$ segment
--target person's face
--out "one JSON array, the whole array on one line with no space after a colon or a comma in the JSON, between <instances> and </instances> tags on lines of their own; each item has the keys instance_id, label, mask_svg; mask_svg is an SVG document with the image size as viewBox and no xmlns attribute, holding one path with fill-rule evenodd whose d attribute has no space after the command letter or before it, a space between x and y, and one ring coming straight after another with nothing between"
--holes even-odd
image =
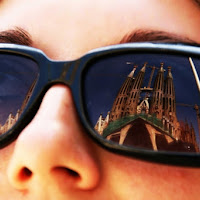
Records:
<instances>
[{"instance_id":1,"label":"person's face","mask_svg":"<svg viewBox=\"0 0 200 200\"><path fill-rule=\"evenodd\" d=\"M200 170L196 169L165 166L141 161L111 153L101 148L90 139L80 123L75 110L71 93L67 86L55 85L48 90L36 115L29 125L22 131L16 141L0 151L0 198L5 200L20 199L49 199L93 199L97 200L132 199L138 200L145 199L152 200L163 199L199 199L200 179ZM61 60L70 60L80 57L88 51L95 48L123 42L128 34L138 30L151 31L163 31L180 41L189 40L200 43L200 9L194 1L190 0L142 0L99 0L79 0L74 1L58 0L2 0L0 4L0 31L4 31L18 27L22 28L31 34L32 46L41 49L52 59ZM151 38L141 37L140 41L152 40Z\"/></svg>"}]
</instances>

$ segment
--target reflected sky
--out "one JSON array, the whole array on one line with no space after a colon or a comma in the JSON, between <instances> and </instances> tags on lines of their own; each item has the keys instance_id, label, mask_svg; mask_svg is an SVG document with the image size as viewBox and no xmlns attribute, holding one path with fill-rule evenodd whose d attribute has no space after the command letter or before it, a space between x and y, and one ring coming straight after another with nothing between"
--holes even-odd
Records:
<instances>
[{"instance_id":1,"label":"reflected sky","mask_svg":"<svg viewBox=\"0 0 200 200\"><path fill-rule=\"evenodd\" d=\"M17 56L10 54L0 54L0 123L3 125L8 117L8 116L11 112L14 115L16 115L17 110L20 109L24 99L29 89L36 78L38 74L38 68L36 63L32 60L28 58L24 57Z\"/></svg>"}]
</instances>

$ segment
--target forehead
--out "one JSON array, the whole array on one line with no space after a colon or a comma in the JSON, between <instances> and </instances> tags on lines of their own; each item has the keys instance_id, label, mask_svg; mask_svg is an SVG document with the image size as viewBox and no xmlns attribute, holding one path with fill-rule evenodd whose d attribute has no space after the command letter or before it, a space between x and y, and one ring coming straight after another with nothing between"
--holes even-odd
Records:
<instances>
[{"instance_id":1,"label":"forehead","mask_svg":"<svg viewBox=\"0 0 200 200\"><path fill-rule=\"evenodd\" d=\"M8 0L0 2L0 30L6 30L18 26L23 28L31 34L33 41L33 45L41 49L51 57L57 59L70 59L78 57L92 49L102 46L119 43L125 35L135 30L142 29L165 31L183 36L199 42L200 28L199 29L200 19L200 11L197 5L191 0L176 0L176 4L171 0L164 1L162 0L117 0L100 0L78 0L74 1L62 0L28 0Z\"/></svg>"}]
</instances>

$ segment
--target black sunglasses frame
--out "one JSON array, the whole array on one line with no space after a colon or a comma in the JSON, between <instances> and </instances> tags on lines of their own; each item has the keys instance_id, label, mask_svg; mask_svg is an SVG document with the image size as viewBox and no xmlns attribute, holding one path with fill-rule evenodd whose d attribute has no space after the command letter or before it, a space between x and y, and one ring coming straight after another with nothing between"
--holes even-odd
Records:
<instances>
[{"instance_id":1,"label":"black sunglasses frame","mask_svg":"<svg viewBox=\"0 0 200 200\"><path fill-rule=\"evenodd\" d=\"M169 54L200 57L200 47L186 45L186 44L139 43L132 43L130 44L126 44L114 45L93 50L77 60L69 61L54 61L50 59L40 50L30 47L20 45L8 44L0 44L0 53L8 53L27 57L33 60L38 64L39 70L39 76L31 97L25 109L16 123L9 131L2 135L0 135L0 148L3 148L7 146L15 140L23 129L28 125L35 115L42 101L43 96L52 85L59 84L63 84L70 87L77 112L80 118L80 121L92 139L104 148L112 152L126 156L153 162L171 165L194 167L200 167L200 154L196 153L183 153L159 151L160 152L155 151L119 145L111 141L105 140L99 135L98 135L90 124L87 118L87 113L84 107L84 104L82 96L82 81L84 72L91 62L95 61L97 59L118 54L131 53L164 53Z\"/></svg>"}]
</instances>

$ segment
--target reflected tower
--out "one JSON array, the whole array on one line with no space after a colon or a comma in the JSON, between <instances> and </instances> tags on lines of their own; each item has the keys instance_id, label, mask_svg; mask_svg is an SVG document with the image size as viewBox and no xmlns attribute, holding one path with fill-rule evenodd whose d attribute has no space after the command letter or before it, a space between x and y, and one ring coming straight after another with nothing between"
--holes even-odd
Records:
<instances>
[{"instance_id":1,"label":"reflected tower","mask_svg":"<svg viewBox=\"0 0 200 200\"><path fill-rule=\"evenodd\" d=\"M140 71L137 75L135 79L131 90L129 95L127 99L126 108L125 106L125 111L124 115L126 116L134 114L138 113L137 112L137 108L140 98L141 88L143 83L146 67L147 63L146 62Z\"/></svg>"},{"instance_id":2,"label":"reflected tower","mask_svg":"<svg viewBox=\"0 0 200 200\"><path fill-rule=\"evenodd\" d=\"M127 77L120 89L114 102L111 110L110 117L110 121L113 121L122 117L123 115L128 96L132 87L134 80L134 74L137 67L137 65L135 65L133 69Z\"/></svg>"},{"instance_id":3,"label":"reflected tower","mask_svg":"<svg viewBox=\"0 0 200 200\"><path fill-rule=\"evenodd\" d=\"M151 102L150 113L155 114L156 117L160 119L162 119L163 109L163 104L164 88L164 74L163 63L161 63L161 66L159 71L158 72L157 76L156 76L153 88L152 98Z\"/></svg>"},{"instance_id":4,"label":"reflected tower","mask_svg":"<svg viewBox=\"0 0 200 200\"><path fill-rule=\"evenodd\" d=\"M175 91L174 87L172 74L171 71L171 67L168 67L168 71L167 76L165 80L164 94L163 111L164 111L163 120L165 129L169 130L169 133L174 136L180 134L177 132L179 132L178 130L180 126L177 120L176 113L175 96Z\"/></svg>"}]
</instances>

